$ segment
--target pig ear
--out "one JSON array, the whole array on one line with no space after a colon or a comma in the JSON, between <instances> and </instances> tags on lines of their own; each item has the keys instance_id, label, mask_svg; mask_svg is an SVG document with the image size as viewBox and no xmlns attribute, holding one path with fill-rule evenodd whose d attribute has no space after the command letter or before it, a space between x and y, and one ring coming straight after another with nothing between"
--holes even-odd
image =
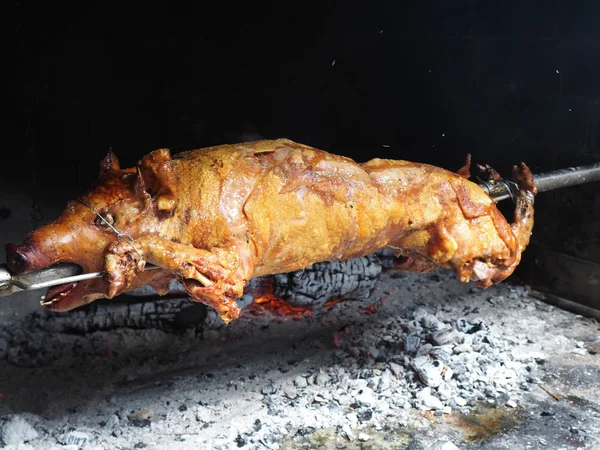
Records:
<instances>
[{"instance_id":1,"label":"pig ear","mask_svg":"<svg viewBox=\"0 0 600 450\"><path fill-rule=\"evenodd\" d=\"M171 157L169 149L160 149L152 152L147 155L138 163L137 168L138 177L137 181L136 190L140 193L145 193L150 195L156 202L158 209L165 212L172 213L176 206L177 200L177 182L171 166Z\"/></svg>"},{"instance_id":2,"label":"pig ear","mask_svg":"<svg viewBox=\"0 0 600 450\"><path fill-rule=\"evenodd\" d=\"M101 176L105 173L112 170L119 170L120 166L119 161L116 155L110 150L100 163L100 174Z\"/></svg>"}]
</instances>

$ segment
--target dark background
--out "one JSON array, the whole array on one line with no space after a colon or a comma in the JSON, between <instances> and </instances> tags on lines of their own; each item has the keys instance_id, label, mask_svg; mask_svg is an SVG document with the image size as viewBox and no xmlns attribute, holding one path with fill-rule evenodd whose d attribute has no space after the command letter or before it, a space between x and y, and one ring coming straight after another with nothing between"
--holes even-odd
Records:
<instances>
[{"instance_id":1,"label":"dark background","mask_svg":"<svg viewBox=\"0 0 600 450\"><path fill-rule=\"evenodd\" d=\"M194 6L154 3L136 5L105 2L12 2L7 24L12 35L5 72L12 78L8 94L10 108L4 139L2 178L32 198L59 197L62 202L86 188L96 179L99 161L111 148L128 167L153 148L170 147L173 152L247 139L285 137L363 161L375 156L426 162L456 170L469 152L477 163L489 163L507 177L512 164L525 160L536 173L600 160L599 132L600 64L600 3L592 0L496 1L441 0L414 2L196 2ZM534 244L600 264L600 186L592 184L538 196Z\"/></svg>"}]
</instances>

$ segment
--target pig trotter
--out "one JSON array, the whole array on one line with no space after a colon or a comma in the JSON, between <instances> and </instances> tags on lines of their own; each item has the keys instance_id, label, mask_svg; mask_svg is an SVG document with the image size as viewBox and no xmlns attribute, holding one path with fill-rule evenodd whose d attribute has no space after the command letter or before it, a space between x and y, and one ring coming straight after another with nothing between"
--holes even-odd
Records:
<instances>
[{"instance_id":1,"label":"pig trotter","mask_svg":"<svg viewBox=\"0 0 600 450\"><path fill-rule=\"evenodd\" d=\"M486 264L479 260L472 261L470 268L472 272L472 278L480 287L488 287L503 280L511 275L520 262L522 253L528 245L533 228L534 220L534 197L537 193L537 189L534 184L533 177L530 169L522 162L521 165L513 167L513 177L519 188L519 192L516 197L513 221L510 225L511 233L514 237L511 247L512 253L510 258ZM495 218L496 224L499 230L503 228L501 219Z\"/></svg>"},{"instance_id":2,"label":"pig trotter","mask_svg":"<svg viewBox=\"0 0 600 450\"><path fill-rule=\"evenodd\" d=\"M218 313L220 317L226 324L238 317L241 311L236 301L237 297L241 296L234 287L220 281L208 287L204 286L196 280L192 279L183 279L183 286L190 296L191 300L201 302L215 309Z\"/></svg>"},{"instance_id":3,"label":"pig trotter","mask_svg":"<svg viewBox=\"0 0 600 450\"><path fill-rule=\"evenodd\" d=\"M135 250L131 243L122 240L118 240L109 245L105 257L105 263L104 278L107 284L107 294L108 298L112 298L116 295L125 291L129 288L131 281L137 273L143 271L145 266L145 262L139 252Z\"/></svg>"},{"instance_id":4,"label":"pig trotter","mask_svg":"<svg viewBox=\"0 0 600 450\"><path fill-rule=\"evenodd\" d=\"M521 191L522 190L531 192L534 196L537 195L537 189L534 184L533 175L528 167L525 163L521 163L521 166L513 166L513 179L518 185Z\"/></svg>"},{"instance_id":5,"label":"pig trotter","mask_svg":"<svg viewBox=\"0 0 600 450\"><path fill-rule=\"evenodd\" d=\"M526 164L522 164L513 168L513 177L519 188L519 194L516 199L516 204L513 221L511 227L519 245L519 253L525 250L528 244L532 233L534 220L534 198L537 193L537 189L534 183L532 173Z\"/></svg>"}]
</instances>

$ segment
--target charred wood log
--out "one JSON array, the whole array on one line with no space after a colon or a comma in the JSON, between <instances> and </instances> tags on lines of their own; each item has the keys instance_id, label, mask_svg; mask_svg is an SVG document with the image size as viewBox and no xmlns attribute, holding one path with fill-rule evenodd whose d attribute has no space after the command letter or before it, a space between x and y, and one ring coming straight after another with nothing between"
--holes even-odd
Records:
<instances>
[{"instance_id":1,"label":"charred wood log","mask_svg":"<svg viewBox=\"0 0 600 450\"><path fill-rule=\"evenodd\" d=\"M37 313L31 325L52 332L78 334L120 328L147 329L157 329L169 332L192 331L200 334L205 330L221 328L225 324L214 311L203 304L190 302L182 286L174 280L170 287L170 293L164 297L159 297L151 287L145 287L131 291L112 300L99 301L65 314L58 314L47 312ZM374 254L341 262L326 262L318 263L296 272L255 278L248 283L243 296L238 299L241 308L245 309L254 304L257 299L270 295L276 297L292 306L313 309L323 308L326 303L341 300L359 300L367 298L375 287L382 271L382 264L379 258Z\"/></svg>"},{"instance_id":2,"label":"charred wood log","mask_svg":"<svg viewBox=\"0 0 600 450\"><path fill-rule=\"evenodd\" d=\"M101 300L68 313L36 312L35 319L30 323L33 327L52 332L74 334L83 334L96 331L105 331L120 328L145 329L157 329L167 331L176 331L207 324L207 309L204 305L191 303L186 297L170 295L166 297L151 296L153 297L126 298L122 296L112 300Z\"/></svg>"},{"instance_id":3,"label":"charred wood log","mask_svg":"<svg viewBox=\"0 0 600 450\"><path fill-rule=\"evenodd\" d=\"M304 270L285 274L273 275L274 295L284 300L295 306L321 307L329 301L339 299L363 299L368 298L376 284L382 269L378 256L370 255L365 257L352 259L342 262L321 262L309 267Z\"/></svg>"}]
</instances>

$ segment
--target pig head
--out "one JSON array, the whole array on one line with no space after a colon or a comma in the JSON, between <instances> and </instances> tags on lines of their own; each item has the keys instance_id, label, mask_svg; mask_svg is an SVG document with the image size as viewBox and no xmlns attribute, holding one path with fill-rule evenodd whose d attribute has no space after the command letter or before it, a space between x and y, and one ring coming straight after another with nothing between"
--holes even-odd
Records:
<instances>
[{"instance_id":1,"label":"pig head","mask_svg":"<svg viewBox=\"0 0 600 450\"><path fill-rule=\"evenodd\" d=\"M78 265L83 273L104 271L107 252L110 246L125 240L135 246L133 242L140 234L158 230L161 223L168 219L175 207L176 197L176 183L169 166L171 160L169 151L162 149L149 154L133 168L121 169L117 157L111 152L101 161L99 178L89 191L78 199L69 202L60 216L55 221L30 233L21 245L6 244L7 265L14 273L24 273L38 270L60 263L73 263ZM107 278L90 280L51 287L42 299L42 305L56 311L68 311L100 298L111 297L125 290L149 284L162 293L173 276L164 271L139 271L125 282L118 284Z\"/></svg>"}]
</instances>

